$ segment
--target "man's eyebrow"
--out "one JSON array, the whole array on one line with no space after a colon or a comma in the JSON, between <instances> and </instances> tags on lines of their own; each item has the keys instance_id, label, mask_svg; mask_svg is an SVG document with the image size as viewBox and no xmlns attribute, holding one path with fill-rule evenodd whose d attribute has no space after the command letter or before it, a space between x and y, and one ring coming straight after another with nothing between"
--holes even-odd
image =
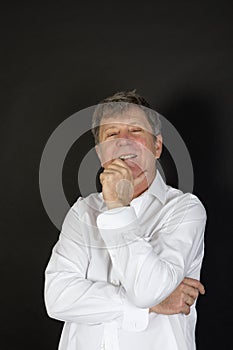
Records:
<instances>
[{"instance_id":1,"label":"man's eyebrow","mask_svg":"<svg viewBox=\"0 0 233 350\"><path fill-rule=\"evenodd\" d=\"M146 126L142 125L143 124L137 121L131 121L133 122L126 123L118 122L120 123L116 122L113 124L106 126L103 131L105 132L106 131L113 128L117 128L119 124L131 125L135 125L137 126L144 127Z\"/></svg>"},{"instance_id":2,"label":"man's eyebrow","mask_svg":"<svg viewBox=\"0 0 233 350\"><path fill-rule=\"evenodd\" d=\"M118 126L116 125L111 125L103 128L105 129L103 130L104 132L110 129L116 128Z\"/></svg>"}]
</instances>

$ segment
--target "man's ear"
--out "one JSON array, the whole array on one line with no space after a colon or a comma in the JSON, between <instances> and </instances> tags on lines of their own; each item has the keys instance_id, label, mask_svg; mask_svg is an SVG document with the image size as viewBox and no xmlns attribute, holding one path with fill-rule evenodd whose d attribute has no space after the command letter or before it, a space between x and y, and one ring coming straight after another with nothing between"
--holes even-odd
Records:
<instances>
[{"instance_id":1,"label":"man's ear","mask_svg":"<svg viewBox=\"0 0 233 350\"><path fill-rule=\"evenodd\" d=\"M158 159L159 159L162 152L162 140L163 142L162 135L160 134L156 136L155 147L155 158Z\"/></svg>"}]
</instances>

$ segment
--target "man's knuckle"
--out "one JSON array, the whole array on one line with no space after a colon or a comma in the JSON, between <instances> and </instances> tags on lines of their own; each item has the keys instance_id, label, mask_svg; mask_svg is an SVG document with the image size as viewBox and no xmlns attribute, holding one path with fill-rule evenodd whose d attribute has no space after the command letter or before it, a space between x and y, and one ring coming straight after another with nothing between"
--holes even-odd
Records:
<instances>
[{"instance_id":1,"label":"man's knuckle","mask_svg":"<svg viewBox=\"0 0 233 350\"><path fill-rule=\"evenodd\" d=\"M181 292L182 291L185 289L185 285L182 281L180 285Z\"/></svg>"},{"instance_id":2,"label":"man's knuckle","mask_svg":"<svg viewBox=\"0 0 233 350\"><path fill-rule=\"evenodd\" d=\"M182 291L180 294L179 292L178 299L180 301L182 301L184 297L184 293Z\"/></svg>"},{"instance_id":3,"label":"man's knuckle","mask_svg":"<svg viewBox=\"0 0 233 350\"><path fill-rule=\"evenodd\" d=\"M124 176L128 175L128 170L126 168L122 168L122 173Z\"/></svg>"},{"instance_id":4,"label":"man's knuckle","mask_svg":"<svg viewBox=\"0 0 233 350\"><path fill-rule=\"evenodd\" d=\"M185 303L183 299L180 299L179 304L178 302L178 307L181 308L183 308L185 305Z\"/></svg>"}]
</instances>

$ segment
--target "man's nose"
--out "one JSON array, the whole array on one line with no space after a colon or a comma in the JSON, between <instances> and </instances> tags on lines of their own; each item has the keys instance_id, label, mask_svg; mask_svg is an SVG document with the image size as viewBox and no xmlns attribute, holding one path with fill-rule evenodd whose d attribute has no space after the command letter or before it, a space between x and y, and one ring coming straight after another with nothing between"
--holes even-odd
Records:
<instances>
[{"instance_id":1,"label":"man's nose","mask_svg":"<svg viewBox=\"0 0 233 350\"><path fill-rule=\"evenodd\" d=\"M133 143L133 139L129 132L121 132L118 137L117 141L117 145L119 146L132 144Z\"/></svg>"}]
</instances>

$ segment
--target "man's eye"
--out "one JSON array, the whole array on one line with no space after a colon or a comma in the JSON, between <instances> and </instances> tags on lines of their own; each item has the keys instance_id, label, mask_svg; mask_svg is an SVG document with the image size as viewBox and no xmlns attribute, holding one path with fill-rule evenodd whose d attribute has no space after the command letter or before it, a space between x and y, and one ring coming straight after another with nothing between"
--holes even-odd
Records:
<instances>
[{"instance_id":1,"label":"man's eye","mask_svg":"<svg viewBox=\"0 0 233 350\"><path fill-rule=\"evenodd\" d=\"M117 132L113 132L111 133L110 133L105 136L110 137L117 135Z\"/></svg>"},{"instance_id":2,"label":"man's eye","mask_svg":"<svg viewBox=\"0 0 233 350\"><path fill-rule=\"evenodd\" d=\"M139 132L140 132L143 130L138 128L137 129L133 129L129 131L136 133Z\"/></svg>"}]
</instances>

